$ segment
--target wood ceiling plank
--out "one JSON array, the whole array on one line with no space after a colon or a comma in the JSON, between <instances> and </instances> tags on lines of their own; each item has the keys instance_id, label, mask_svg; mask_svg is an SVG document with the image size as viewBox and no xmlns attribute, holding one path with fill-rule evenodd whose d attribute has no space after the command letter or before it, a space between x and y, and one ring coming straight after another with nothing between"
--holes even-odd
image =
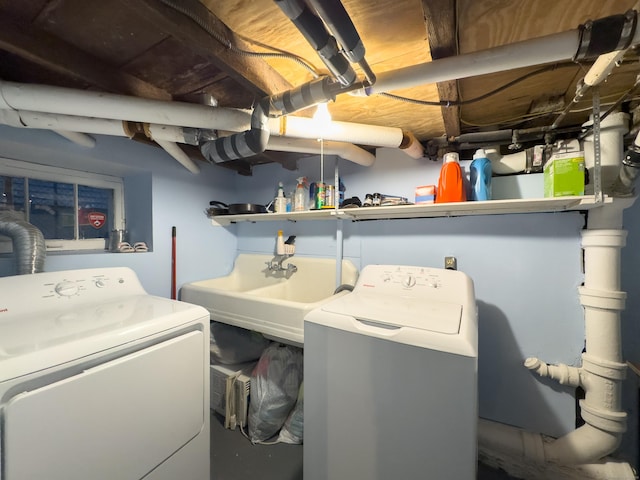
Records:
<instances>
[{"instance_id":1,"label":"wood ceiling plank","mask_svg":"<svg viewBox=\"0 0 640 480\"><path fill-rule=\"evenodd\" d=\"M288 90L292 86L261 59L234 54L224 45L220 43L188 17L155 0L139 0L134 2L125 2L126 8L147 19L197 53L227 73L242 86L257 95L262 96ZM182 0L181 6L186 7L202 18L207 19L211 27L234 45L241 49L248 49L247 43L237 37L230 29L196 0Z\"/></svg>"},{"instance_id":2,"label":"wood ceiling plank","mask_svg":"<svg viewBox=\"0 0 640 480\"><path fill-rule=\"evenodd\" d=\"M422 0L424 14L431 55L433 59L457 56L457 46L455 0ZM460 135L460 108L454 104L441 107L446 136L450 138ZM437 87L440 99L455 102L459 100L457 81L438 82Z\"/></svg>"},{"instance_id":3,"label":"wood ceiling plank","mask_svg":"<svg viewBox=\"0 0 640 480\"><path fill-rule=\"evenodd\" d=\"M104 64L100 60L57 38L44 32L8 21L4 18L0 18L0 48L42 67L63 75L86 82L96 87L110 92L135 95L147 98L160 99L170 99L170 94L150 84L130 75L119 72Z\"/></svg>"},{"instance_id":4,"label":"wood ceiling plank","mask_svg":"<svg viewBox=\"0 0 640 480\"><path fill-rule=\"evenodd\" d=\"M88 0L61 0L48 3L34 23L37 27L73 45L78 45L83 51L101 60L106 64L119 67L166 39L168 35L159 29L144 17L130 14L128 10L122 7L120 1Z\"/></svg>"},{"instance_id":5,"label":"wood ceiling plank","mask_svg":"<svg viewBox=\"0 0 640 480\"><path fill-rule=\"evenodd\" d=\"M620 0L605 2L577 0L538 0L534 2L527 0L458 0L458 28L460 33L459 48L463 54L574 29L586 21L624 12L633 6L636 0ZM576 82L588 71L588 66L577 66L546 73L528 79L504 91L479 102L463 106L461 112L461 120L466 123L466 128L495 128L513 125L509 120L526 121L530 106L535 100L546 97L564 96L567 103L574 97ZM489 91L539 67L526 68L459 80L459 87L462 99L470 99ZM589 112L568 116L562 124L581 123L588 118ZM546 120L555 118L551 114Z\"/></svg>"},{"instance_id":6,"label":"wood ceiling plank","mask_svg":"<svg viewBox=\"0 0 640 480\"><path fill-rule=\"evenodd\" d=\"M1 16L9 18L15 21L27 23L33 21L42 10L47 3L47 0L23 0L19 1L11 0L0 0L0 8Z\"/></svg>"}]
</instances>

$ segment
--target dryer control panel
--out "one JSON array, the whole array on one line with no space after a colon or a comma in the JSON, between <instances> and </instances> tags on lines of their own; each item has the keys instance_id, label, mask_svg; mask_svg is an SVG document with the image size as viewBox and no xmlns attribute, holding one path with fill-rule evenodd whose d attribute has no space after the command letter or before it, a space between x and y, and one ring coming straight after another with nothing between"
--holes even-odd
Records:
<instances>
[{"instance_id":1,"label":"dryer control panel","mask_svg":"<svg viewBox=\"0 0 640 480\"><path fill-rule=\"evenodd\" d=\"M58 272L49 272L0 278L0 289L3 293L0 303L0 312L15 314L49 309L68 308L130 295L140 295L147 294L132 269L121 267L109 268L74 270Z\"/></svg>"}]
</instances>

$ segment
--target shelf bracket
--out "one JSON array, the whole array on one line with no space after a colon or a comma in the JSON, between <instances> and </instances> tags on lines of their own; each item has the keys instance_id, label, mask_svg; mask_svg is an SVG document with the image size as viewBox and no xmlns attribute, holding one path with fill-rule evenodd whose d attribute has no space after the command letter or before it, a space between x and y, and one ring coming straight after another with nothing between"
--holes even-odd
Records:
<instances>
[{"instance_id":1,"label":"shelf bracket","mask_svg":"<svg viewBox=\"0 0 640 480\"><path fill-rule=\"evenodd\" d=\"M598 85L592 88L593 116L594 159L593 174L594 194L596 204L602 204L604 200L602 187L601 164L601 138L600 97L600 93Z\"/></svg>"}]
</instances>

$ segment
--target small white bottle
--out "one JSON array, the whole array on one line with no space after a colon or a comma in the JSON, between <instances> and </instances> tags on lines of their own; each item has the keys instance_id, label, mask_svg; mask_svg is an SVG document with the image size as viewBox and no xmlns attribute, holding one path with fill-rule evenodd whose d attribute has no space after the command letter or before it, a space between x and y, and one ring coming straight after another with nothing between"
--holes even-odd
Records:
<instances>
[{"instance_id":1,"label":"small white bottle","mask_svg":"<svg viewBox=\"0 0 640 480\"><path fill-rule=\"evenodd\" d=\"M277 240L276 247L276 254L279 255L284 255L285 253L285 245L283 236L283 232L282 230L278 230Z\"/></svg>"},{"instance_id":2,"label":"small white bottle","mask_svg":"<svg viewBox=\"0 0 640 480\"><path fill-rule=\"evenodd\" d=\"M275 213L285 213L287 204L286 198L284 194L283 186L282 182L279 182L278 191L277 195L274 201L274 209Z\"/></svg>"}]
</instances>

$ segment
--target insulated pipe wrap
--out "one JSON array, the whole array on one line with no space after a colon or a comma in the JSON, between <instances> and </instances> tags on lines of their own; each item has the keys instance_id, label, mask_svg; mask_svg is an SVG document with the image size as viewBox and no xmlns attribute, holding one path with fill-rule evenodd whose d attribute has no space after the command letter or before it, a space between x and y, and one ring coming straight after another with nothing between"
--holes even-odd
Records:
<instances>
[{"instance_id":1,"label":"insulated pipe wrap","mask_svg":"<svg viewBox=\"0 0 640 480\"><path fill-rule=\"evenodd\" d=\"M335 99L331 86L333 83L329 77L322 77L285 92L272 96L270 100L274 109L285 115L307 108L313 105Z\"/></svg>"},{"instance_id":2,"label":"insulated pipe wrap","mask_svg":"<svg viewBox=\"0 0 640 480\"><path fill-rule=\"evenodd\" d=\"M217 163L246 158L264 152L267 146L270 134L268 122L268 118L270 107L270 98L266 97L255 107L251 119L251 130L241 133L206 142L201 147L201 152L206 159Z\"/></svg>"},{"instance_id":3,"label":"insulated pipe wrap","mask_svg":"<svg viewBox=\"0 0 640 480\"><path fill-rule=\"evenodd\" d=\"M7 215L0 215L0 233L11 238L15 255L18 275L38 273L43 271L46 254L46 249L44 237L41 231L33 225L23 220L15 220Z\"/></svg>"},{"instance_id":4,"label":"insulated pipe wrap","mask_svg":"<svg viewBox=\"0 0 640 480\"><path fill-rule=\"evenodd\" d=\"M353 63L359 63L364 57L365 53L365 49L354 25L340 0L309 0L309 2L328 26L328 27L341 45L348 60Z\"/></svg>"},{"instance_id":5,"label":"insulated pipe wrap","mask_svg":"<svg viewBox=\"0 0 640 480\"><path fill-rule=\"evenodd\" d=\"M608 53L617 50L628 48L632 40L635 33L637 20L637 15L635 11L631 10L625 14L614 15L586 23L580 26L580 41L579 48L574 60L592 59L602 54Z\"/></svg>"},{"instance_id":6,"label":"insulated pipe wrap","mask_svg":"<svg viewBox=\"0 0 640 480\"><path fill-rule=\"evenodd\" d=\"M288 17L318 54L334 77L343 85L350 85L355 82L357 75L345 57L339 49L335 38L328 33L321 19L300 0L275 0L275 2L283 12Z\"/></svg>"}]
</instances>

